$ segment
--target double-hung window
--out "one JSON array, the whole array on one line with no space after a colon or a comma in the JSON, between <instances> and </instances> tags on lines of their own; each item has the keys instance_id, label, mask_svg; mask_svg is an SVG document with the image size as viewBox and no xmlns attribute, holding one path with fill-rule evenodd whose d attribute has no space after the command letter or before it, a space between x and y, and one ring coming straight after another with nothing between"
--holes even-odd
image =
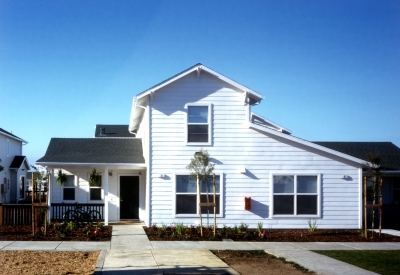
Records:
<instances>
[{"instance_id":1,"label":"double-hung window","mask_svg":"<svg viewBox=\"0 0 400 275\"><path fill-rule=\"evenodd\" d=\"M211 144L211 120L210 116L211 110L211 105L187 105L187 133L186 142L189 144Z\"/></svg>"},{"instance_id":2,"label":"double-hung window","mask_svg":"<svg viewBox=\"0 0 400 275\"><path fill-rule=\"evenodd\" d=\"M197 200L197 179L193 178L188 175L176 175L175 194L175 215L199 215L199 204ZM220 176L218 175L215 176L216 190L216 206L217 214L221 214L221 196L220 189L221 191ZM202 180L200 190L200 197L201 203L207 203L207 183ZM208 194L209 202L213 202L213 180L211 175L208 180ZM207 206L202 206L202 213L207 213ZM213 208L212 205L209 209L211 214L213 212Z\"/></svg>"},{"instance_id":3,"label":"double-hung window","mask_svg":"<svg viewBox=\"0 0 400 275\"><path fill-rule=\"evenodd\" d=\"M320 175L276 175L272 175L272 183L273 193L272 200L273 216L285 215L286 216L320 216Z\"/></svg>"},{"instance_id":4,"label":"double-hung window","mask_svg":"<svg viewBox=\"0 0 400 275\"><path fill-rule=\"evenodd\" d=\"M102 200L102 178L101 176L100 182L96 184L93 185L89 185L90 199L91 200Z\"/></svg>"},{"instance_id":5,"label":"double-hung window","mask_svg":"<svg viewBox=\"0 0 400 275\"><path fill-rule=\"evenodd\" d=\"M63 183L63 200L75 200L75 176L73 175L66 175L67 179L67 181Z\"/></svg>"}]
</instances>

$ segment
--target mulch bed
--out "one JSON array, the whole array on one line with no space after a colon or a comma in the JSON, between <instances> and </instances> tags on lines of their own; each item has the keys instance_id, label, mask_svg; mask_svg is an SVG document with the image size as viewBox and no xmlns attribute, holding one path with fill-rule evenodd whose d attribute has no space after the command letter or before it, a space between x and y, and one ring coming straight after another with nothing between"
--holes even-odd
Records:
<instances>
[{"instance_id":1,"label":"mulch bed","mask_svg":"<svg viewBox=\"0 0 400 275\"><path fill-rule=\"evenodd\" d=\"M232 233L228 235L221 235L217 233L216 237L214 239L212 232L209 233L207 229L203 230L203 237L198 233L196 229L192 230L186 231L184 235L173 235L171 230L165 230L162 233L160 229L156 230L144 226L144 229L150 241L222 241L222 239L230 239L237 242L320 242L400 242L400 237L398 237L386 234L382 234L380 239L378 233L374 233L374 238L366 238L361 236L360 230L336 229L317 229L314 233L304 229L275 229L267 230L264 238L260 238L257 231L254 229L248 229L246 234L238 234Z\"/></svg>"},{"instance_id":2,"label":"mulch bed","mask_svg":"<svg viewBox=\"0 0 400 275\"><path fill-rule=\"evenodd\" d=\"M0 226L0 241L110 241L112 234L112 226L104 226L103 232L94 238L89 238L87 233L84 232L84 228L77 228L70 232L66 232L64 237L60 238L53 230L48 230L47 235L45 236L32 236L32 226Z\"/></svg>"}]
</instances>

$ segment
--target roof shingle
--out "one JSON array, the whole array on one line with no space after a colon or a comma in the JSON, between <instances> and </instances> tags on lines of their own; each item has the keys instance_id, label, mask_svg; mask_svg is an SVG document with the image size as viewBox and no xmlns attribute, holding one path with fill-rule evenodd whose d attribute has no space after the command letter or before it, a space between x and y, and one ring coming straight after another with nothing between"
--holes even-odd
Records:
<instances>
[{"instance_id":1,"label":"roof shingle","mask_svg":"<svg viewBox=\"0 0 400 275\"><path fill-rule=\"evenodd\" d=\"M143 156L142 143L141 139L135 138L52 138L46 152L45 156L36 161L39 163L117 163L128 164L137 163L135 164L146 163Z\"/></svg>"},{"instance_id":2,"label":"roof shingle","mask_svg":"<svg viewBox=\"0 0 400 275\"><path fill-rule=\"evenodd\" d=\"M357 158L362 159L367 161L367 155L373 153L378 153L382 158L382 164L386 169L391 170L400 170L400 148L390 142L312 142L314 143L331 149L337 151L350 155Z\"/></svg>"}]
</instances>

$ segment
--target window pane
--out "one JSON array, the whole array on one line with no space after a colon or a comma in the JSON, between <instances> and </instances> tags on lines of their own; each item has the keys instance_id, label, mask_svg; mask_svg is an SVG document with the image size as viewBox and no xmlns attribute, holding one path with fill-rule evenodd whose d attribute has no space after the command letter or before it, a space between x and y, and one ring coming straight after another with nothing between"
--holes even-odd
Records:
<instances>
[{"instance_id":1,"label":"window pane","mask_svg":"<svg viewBox=\"0 0 400 275\"><path fill-rule=\"evenodd\" d=\"M274 208L273 206L274 211L274 215L279 214L286 214L293 215L294 213L294 196L292 195L274 195Z\"/></svg>"},{"instance_id":2,"label":"window pane","mask_svg":"<svg viewBox=\"0 0 400 275\"><path fill-rule=\"evenodd\" d=\"M179 193L197 193L197 181L196 179L191 177L188 175L177 175L176 178L176 192Z\"/></svg>"},{"instance_id":3,"label":"window pane","mask_svg":"<svg viewBox=\"0 0 400 275\"><path fill-rule=\"evenodd\" d=\"M99 188L90 188L90 200L99 200L103 199L101 197L101 190L103 189Z\"/></svg>"},{"instance_id":4,"label":"window pane","mask_svg":"<svg viewBox=\"0 0 400 275\"><path fill-rule=\"evenodd\" d=\"M297 214L301 215L302 214L309 214L316 215L317 213L317 195L298 195L297 198Z\"/></svg>"},{"instance_id":5,"label":"window pane","mask_svg":"<svg viewBox=\"0 0 400 275\"><path fill-rule=\"evenodd\" d=\"M67 180L64 184L63 182L63 186L73 187L74 185L74 175L66 175Z\"/></svg>"},{"instance_id":6,"label":"window pane","mask_svg":"<svg viewBox=\"0 0 400 275\"><path fill-rule=\"evenodd\" d=\"M294 193L294 176L275 176L273 177L274 185L274 193Z\"/></svg>"},{"instance_id":7,"label":"window pane","mask_svg":"<svg viewBox=\"0 0 400 275\"><path fill-rule=\"evenodd\" d=\"M189 106L188 109L188 122L191 123L208 123L208 107L206 106Z\"/></svg>"},{"instance_id":8,"label":"window pane","mask_svg":"<svg viewBox=\"0 0 400 275\"><path fill-rule=\"evenodd\" d=\"M209 176L208 181L208 191L209 193L213 193L213 177L211 176ZM219 176L216 175L215 177L216 189L216 193L220 193L220 180ZM207 182L203 181L201 183L201 193L206 193L206 183ZM197 193L197 190L196 191Z\"/></svg>"},{"instance_id":9,"label":"window pane","mask_svg":"<svg viewBox=\"0 0 400 275\"><path fill-rule=\"evenodd\" d=\"M208 208L210 215L213 215L214 213L214 208L213 206L207 207L208 206L203 206L202 208L201 206L202 214L206 214L208 212L207 209ZM220 196L218 195L216 195L216 206L217 214L220 214ZM201 201L202 203L206 203L207 201L207 195L201 195ZM209 195L209 202L213 202L213 195Z\"/></svg>"},{"instance_id":10,"label":"window pane","mask_svg":"<svg viewBox=\"0 0 400 275\"><path fill-rule=\"evenodd\" d=\"M63 200L75 200L75 188L63 188Z\"/></svg>"},{"instance_id":11,"label":"window pane","mask_svg":"<svg viewBox=\"0 0 400 275\"><path fill-rule=\"evenodd\" d=\"M197 199L196 195L177 195L176 198L176 214L196 214L196 203Z\"/></svg>"},{"instance_id":12,"label":"window pane","mask_svg":"<svg viewBox=\"0 0 400 275\"><path fill-rule=\"evenodd\" d=\"M188 125L188 142L208 142L208 125Z\"/></svg>"},{"instance_id":13,"label":"window pane","mask_svg":"<svg viewBox=\"0 0 400 275\"><path fill-rule=\"evenodd\" d=\"M393 192L393 202L391 203L396 204L400 204L400 190L398 189L394 189Z\"/></svg>"},{"instance_id":14,"label":"window pane","mask_svg":"<svg viewBox=\"0 0 400 275\"><path fill-rule=\"evenodd\" d=\"M317 193L317 176L297 176L297 192L300 193Z\"/></svg>"}]
</instances>

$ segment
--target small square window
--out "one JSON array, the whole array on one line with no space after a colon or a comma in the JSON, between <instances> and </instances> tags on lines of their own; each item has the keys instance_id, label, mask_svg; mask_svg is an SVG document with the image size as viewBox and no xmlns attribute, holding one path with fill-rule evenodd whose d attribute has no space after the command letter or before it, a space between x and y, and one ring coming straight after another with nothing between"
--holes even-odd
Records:
<instances>
[{"instance_id":1,"label":"small square window","mask_svg":"<svg viewBox=\"0 0 400 275\"><path fill-rule=\"evenodd\" d=\"M64 188L63 191L63 200L75 200L75 188Z\"/></svg>"}]
</instances>

